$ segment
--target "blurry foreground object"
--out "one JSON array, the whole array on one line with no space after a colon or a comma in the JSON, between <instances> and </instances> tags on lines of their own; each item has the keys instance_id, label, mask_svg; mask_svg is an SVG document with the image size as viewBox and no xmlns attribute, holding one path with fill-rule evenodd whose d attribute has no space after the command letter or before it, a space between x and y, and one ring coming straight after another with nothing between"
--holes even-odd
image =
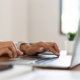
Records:
<instances>
[{"instance_id":1,"label":"blurry foreground object","mask_svg":"<svg viewBox=\"0 0 80 80\"><path fill-rule=\"evenodd\" d=\"M0 80L9 80L10 78L10 80L17 77L28 73L32 71L32 66L22 65L13 65L13 68L9 69L10 70L0 71Z\"/></svg>"}]
</instances>

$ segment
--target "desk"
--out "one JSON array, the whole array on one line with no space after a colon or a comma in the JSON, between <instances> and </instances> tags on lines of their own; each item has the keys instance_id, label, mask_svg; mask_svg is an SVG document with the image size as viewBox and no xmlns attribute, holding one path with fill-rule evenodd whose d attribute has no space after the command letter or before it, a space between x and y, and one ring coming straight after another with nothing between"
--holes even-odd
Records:
<instances>
[{"instance_id":1,"label":"desk","mask_svg":"<svg viewBox=\"0 0 80 80\"><path fill-rule=\"evenodd\" d=\"M22 80L22 79L25 80L80 80L80 65L76 66L75 68L71 69L55 69L41 68L34 68L34 72L33 70L31 73L23 75L19 77L12 79L9 80ZM11 59L8 57L2 57L1 56L0 61ZM34 76L33 77L33 75L34 75ZM25 79L23 79L23 78L24 78Z\"/></svg>"}]
</instances>

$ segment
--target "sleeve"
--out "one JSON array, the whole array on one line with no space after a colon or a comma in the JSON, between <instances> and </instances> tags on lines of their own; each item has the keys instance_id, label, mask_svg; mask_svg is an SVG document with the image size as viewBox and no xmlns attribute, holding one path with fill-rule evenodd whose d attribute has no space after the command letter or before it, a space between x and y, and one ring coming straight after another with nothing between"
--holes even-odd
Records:
<instances>
[{"instance_id":1,"label":"sleeve","mask_svg":"<svg viewBox=\"0 0 80 80\"><path fill-rule=\"evenodd\" d=\"M30 44L28 42L24 41L20 41L15 45L17 45L17 49L21 50L20 49L20 45L25 43L28 44Z\"/></svg>"}]
</instances>

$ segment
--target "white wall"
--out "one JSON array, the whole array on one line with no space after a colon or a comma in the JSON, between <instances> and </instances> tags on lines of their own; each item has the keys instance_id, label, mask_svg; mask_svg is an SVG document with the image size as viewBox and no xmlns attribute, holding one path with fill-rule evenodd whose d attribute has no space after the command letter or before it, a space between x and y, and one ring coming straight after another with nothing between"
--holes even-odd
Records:
<instances>
[{"instance_id":1,"label":"white wall","mask_svg":"<svg viewBox=\"0 0 80 80\"><path fill-rule=\"evenodd\" d=\"M12 40L16 42L18 41L22 41L25 40L23 41L27 40L28 42L28 0L0 0L0 39L3 40Z\"/></svg>"},{"instance_id":2,"label":"white wall","mask_svg":"<svg viewBox=\"0 0 80 80\"><path fill-rule=\"evenodd\" d=\"M30 22L31 22L30 26L29 30L30 28L30 33L29 33L30 35L29 40L30 42L45 41L50 41L58 43L58 44L60 48L61 49L65 49L64 42L66 40L66 36L60 34L60 0L29 0L31 1L30 8Z\"/></svg>"},{"instance_id":3,"label":"white wall","mask_svg":"<svg viewBox=\"0 0 80 80\"><path fill-rule=\"evenodd\" d=\"M47 41L57 42L59 45L60 49L64 49L64 40L66 40L66 37L60 34L60 23L59 25L60 21L60 0L0 0L0 39L3 40L12 40L16 42L18 41L22 41L26 40L30 42Z\"/></svg>"}]
</instances>

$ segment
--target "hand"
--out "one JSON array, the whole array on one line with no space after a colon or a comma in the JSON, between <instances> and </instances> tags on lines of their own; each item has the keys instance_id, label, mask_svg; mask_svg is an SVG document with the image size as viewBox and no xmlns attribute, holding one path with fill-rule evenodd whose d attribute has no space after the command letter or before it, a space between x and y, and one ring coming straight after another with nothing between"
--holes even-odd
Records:
<instances>
[{"instance_id":1,"label":"hand","mask_svg":"<svg viewBox=\"0 0 80 80\"><path fill-rule=\"evenodd\" d=\"M20 50L24 52L25 54L29 55L33 55L37 53L37 52L41 53L39 52L44 52L45 50L49 50L53 53L58 56L60 56L59 51L59 49L56 43L50 42L41 42L43 41L36 43L32 45L27 45L25 44L21 45Z\"/></svg>"},{"instance_id":2,"label":"hand","mask_svg":"<svg viewBox=\"0 0 80 80\"><path fill-rule=\"evenodd\" d=\"M8 56L12 58L12 57L16 58L18 54L19 55L22 55L23 53L24 52L19 51L16 47L15 43L11 41L6 41L8 42L0 42L0 56L5 55L3 54L7 54L10 55Z\"/></svg>"}]
</instances>

